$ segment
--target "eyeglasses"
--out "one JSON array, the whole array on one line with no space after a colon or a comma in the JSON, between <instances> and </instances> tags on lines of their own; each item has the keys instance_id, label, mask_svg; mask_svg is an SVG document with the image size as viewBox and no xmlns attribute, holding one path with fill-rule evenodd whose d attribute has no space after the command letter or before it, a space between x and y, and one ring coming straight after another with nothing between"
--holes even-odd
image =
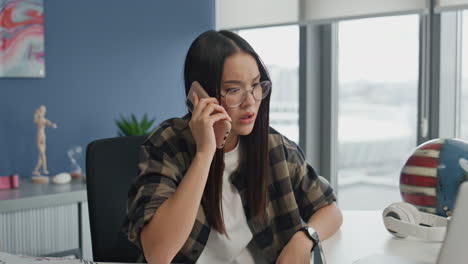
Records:
<instances>
[{"instance_id":1,"label":"eyeglasses","mask_svg":"<svg viewBox=\"0 0 468 264\"><path fill-rule=\"evenodd\" d=\"M243 91L239 88L232 88L228 89L226 94L220 96L225 98L227 106L232 108L236 107L240 105L245 101L247 93L251 93L255 101L260 101L267 97L271 89L272 85L270 81L266 80L259 83L254 84L251 91L246 91L248 90Z\"/></svg>"}]
</instances>

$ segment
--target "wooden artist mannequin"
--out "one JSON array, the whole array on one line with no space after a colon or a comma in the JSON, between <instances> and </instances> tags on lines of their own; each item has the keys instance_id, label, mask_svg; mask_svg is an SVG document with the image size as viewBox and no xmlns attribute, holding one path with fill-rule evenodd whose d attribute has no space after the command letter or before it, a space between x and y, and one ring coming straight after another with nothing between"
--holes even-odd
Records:
<instances>
[{"instance_id":1,"label":"wooden artist mannequin","mask_svg":"<svg viewBox=\"0 0 468 264\"><path fill-rule=\"evenodd\" d=\"M57 128L57 124L53 123L45 118L46 110L46 106L41 106L34 112L34 122L37 126L37 135L36 139L37 145L39 152L39 156L38 161L33 171L33 175L40 176L39 170L42 166L42 173L46 175L50 173L47 171L46 150L46 142L45 127L48 126L53 128Z\"/></svg>"}]
</instances>

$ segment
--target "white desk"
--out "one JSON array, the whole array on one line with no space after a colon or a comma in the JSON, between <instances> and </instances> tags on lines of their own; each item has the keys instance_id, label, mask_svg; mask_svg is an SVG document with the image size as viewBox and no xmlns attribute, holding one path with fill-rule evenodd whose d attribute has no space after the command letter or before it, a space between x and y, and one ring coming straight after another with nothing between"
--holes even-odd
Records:
<instances>
[{"instance_id":1,"label":"white desk","mask_svg":"<svg viewBox=\"0 0 468 264\"><path fill-rule=\"evenodd\" d=\"M367 256L379 254L384 254L398 256L410 260L419 261L424 263L435 264L442 243L427 242L414 238L400 239L394 238L385 228L381 216L381 211L343 211L343 224L338 232L323 242L325 256L327 260L327 264L351 264L355 261ZM0 264L2 258L11 257L9 254L0 252ZM74 260L66 263L73 264L78 264L79 260ZM37 264L47 264L42 262ZM6 261L6 263L15 263ZM48 262L52 264L56 262Z\"/></svg>"},{"instance_id":2,"label":"white desk","mask_svg":"<svg viewBox=\"0 0 468 264\"><path fill-rule=\"evenodd\" d=\"M378 254L384 254L398 256L410 260L418 261L426 263L436 263L438 253L442 243L428 242L414 238L399 239L395 238L385 229L380 211L343 211L343 224L340 230L335 234L323 242L324 253L328 264L350 264L366 256Z\"/></svg>"}]
</instances>

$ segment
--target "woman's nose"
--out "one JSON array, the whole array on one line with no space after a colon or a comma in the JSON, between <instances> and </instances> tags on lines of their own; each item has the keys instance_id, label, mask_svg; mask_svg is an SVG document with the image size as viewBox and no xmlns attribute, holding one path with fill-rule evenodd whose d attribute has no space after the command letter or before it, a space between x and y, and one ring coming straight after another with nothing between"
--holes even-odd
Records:
<instances>
[{"instance_id":1,"label":"woman's nose","mask_svg":"<svg viewBox=\"0 0 468 264\"><path fill-rule=\"evenodd\" d=\"M245 105L250 105L255 104L255 100L251 91L247 92L246 93L246 97L243 103Z\"/></svg>"}]
</instances>

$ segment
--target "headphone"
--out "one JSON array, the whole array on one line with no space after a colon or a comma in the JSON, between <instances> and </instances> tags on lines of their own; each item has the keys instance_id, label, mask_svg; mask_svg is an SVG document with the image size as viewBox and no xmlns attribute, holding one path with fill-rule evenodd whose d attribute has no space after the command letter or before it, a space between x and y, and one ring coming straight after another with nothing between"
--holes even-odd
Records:
<instances>
[{"instance_id":1,"label":"headphone","mask_svg":"<svg viewBox=\"0 0 468 264\"><path fill-rule=\"evenodd\" d=\"M404 238L411 236L423 239L428 241L441 242L444 240L447 226L450 218L445 218L437 215L421 212L413 205L405 202L398 202L390 205L383 211L383 221L386 228L391 234L399 238Z\"/></svg>"}]
</instances>

